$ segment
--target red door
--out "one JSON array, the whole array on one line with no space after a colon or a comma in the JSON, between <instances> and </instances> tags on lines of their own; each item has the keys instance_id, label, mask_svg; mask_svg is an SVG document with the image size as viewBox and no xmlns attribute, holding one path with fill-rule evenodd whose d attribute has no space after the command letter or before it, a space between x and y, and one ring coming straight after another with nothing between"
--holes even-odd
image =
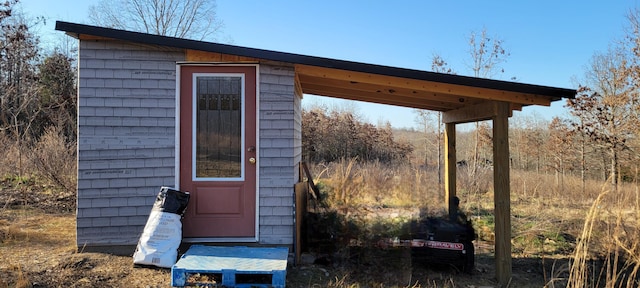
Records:
<instances>
[{"instance_id":1,"label":"red door","mask_svg":"<svg viewBox=\"0 0 640 288\"><path fill-rule=\"evenodd\" d=\"M256 84L256 66L188 66L180 67L180 163L179 182L180 190L191 192L191 198L183 222L183 235L187 238L220 238L255 239L256 235Z\"/></svg>"}]
</instances>

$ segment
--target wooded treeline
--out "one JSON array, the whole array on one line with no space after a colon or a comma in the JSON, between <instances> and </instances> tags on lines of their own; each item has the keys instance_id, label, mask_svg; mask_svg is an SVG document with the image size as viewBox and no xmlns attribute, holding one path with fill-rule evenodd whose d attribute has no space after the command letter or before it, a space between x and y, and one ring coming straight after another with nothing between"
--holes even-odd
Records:
<instances>
[{"instance_id":1,"label":"wooded treeline","mask_svg":"<svg viewBox=\"0 0 640 288\"><path fill-rule=\"evenodd\" d=\"M596 134L603 131L593 132L585 131L586 127L579 126L579 119L573 118L569 115L565 118L554 118L548 121L541 115L523 115L519 112L515 112L514 117L510 118L510 127L509 136L511 169L555 175L557 184L562 185L565 176L573 176L581 178L605 181L615 176L615 183L626 182L637 182L639 175L639 154L640 144L635 138L638 132L629 135L622 142L625 146L617 151L612 151L613 145ZM426 166L437 167L437 152L435 148L437 144L437 132L432 129L430 131L408 130L398 131L397 134L408 138L413 132L421 140L414 140L417 160L428 159ZM474 165L473 158L476 133L475 128L458 132L457 151L459 161L464 161L470 165ZM491 128L488 122L482 122L479 126L480 137L479 146L479 165L488 165L492 159L492 137ZM616 165L612 166L612 157L615 157ZM430 140L426 145L424 139ZM424 166L425 162L418 162ZM568 110L575 114L573 109Z\"/></svg>"},{"instance_id":2,"label":"wooded treeline","mask_svg":"<svg viewBox=\"0 0 640 288\"><path fill-rule=\"evenodd\" d=\"M25 175L39 174L66 188L74 188L75 161L66 163L75 158L76 124L76 71L74 67L74 54L64 53L62 49L54 49L50 52L44 52L37 37L32 31L34 26L40 25L44 19L28 19L14 11L17 0L13 0L0 4L0 140L5 156L0 162L3 175L17 175L21 178Z\"/></svg>"},{"instance_id":3,"label":"wooded treeline","mask_svg":"<svg viewBox=\"0 0 640 288\"><path fill-rule=\"evenodd\" d=\"M13 15L13 5L18 1L14 0L3 4L0 9L0 128L5 135L10 137L14 140L25 140L27 144L38 140L49 127L56 127L73 141L75 137L76 107L76 76L73 55L64 54L58 49L45 53L40 46L38 37L30 30L31 26L39 25L42 19L27 20L21 15Z\"/></svg>"},{"instance_id":4,"label":"wooded treeline","mask_svg":"<svg viewBox=\"0 0 640 288\"><path fill-rule=\"evenodd\" d=\"M302 112L302 147L305 161L316 162L330 162L342 159L358 158L364 161L378 161L386 163L390 163L401 160L408 160L413 148L407 141L396 141L393 136L392 128L389 123L383 127L378 127L360 120L358 116L352 111L329 110L325 107L315 107Z\"/></svg>"},{"instance_id":5,"label":"wooded treeline","mask_svg":"<svg viewBox=\"0 0 640 288\"><path fill-rule=\"evenodd\" d=\"M622 181L637 181L639 176L640 120L640 33L639 11L629 12L626 36L606 51L596 53L579 82L580 86L578 96L566 104L571 115L547 121L535 116L521 117L517 111L511 120L510 143L512 169L556 174L560 185L564 175L575 175L587 179L609 180L614 186ZM33 156L36 166L43 167L42 160L56 153L44 152L36 157L36 152L54 148L41 147L43 138L55 143L55 149L67 151L75 158L77 103L75 59L74 51L64 47L44 50L32 28L41 24L43 19L29 19L14 12L18 0L10 0L0 4L0 142L8 155L2 163L3 173L22 173L28 163L22 161L25 155ZM410 162L421 167L437 167L440 162L438 148L442 146L441 127L434 113L432 119L418 125L421 133L402 136L394 132L389 125L374 125L361 121L355 114L317 107L303 111L303 153L306 161L333 161L343 158L357 158L365 161L374 160L385 163ZM485 122L459 134L458 159L487 164L491 158L491 126ZM470 41L473 63L472 71L476 77L491 77L491 71L501 71L498 66L508 54L502 47L502 41L493 39L494 44L475 47L476 43L490 43L484 31L478 35L472 34ZM435 57L431 70L443 73L454 73L441 58ZM494 59L487 62L482 59Z\"/></svg>"}]
</instances>

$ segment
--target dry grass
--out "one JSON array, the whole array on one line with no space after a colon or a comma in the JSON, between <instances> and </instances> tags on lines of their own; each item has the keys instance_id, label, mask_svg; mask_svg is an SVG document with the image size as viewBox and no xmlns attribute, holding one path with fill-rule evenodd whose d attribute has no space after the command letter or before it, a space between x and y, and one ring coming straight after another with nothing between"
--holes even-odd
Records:
<instances>
[{"instance_id":1,"label":"dry grass","mask_svg":"<svg viewBox=\"0 0 640 288\"><path fill-rule=\"evenodd\" d=\"M539 174L530 172L512 171L512 237L513 258L534 259L540 269L544 285L537 286L557 287L638 287L640 266L640 203L638 188L630 184L620 184L616 193L606 193L601 181L589 180L583 185L577 177ZM332 207L338 207L352 215L372 207L426 207L431 211L442 211L443 193L435 178L435 171L425 171L408 167L387 167L379 163L363 164L353 160L344 160L337 163L316 167L315 171L322 169L322 177L317 181L324 187ZM493 198L491 169L480 169L472 182L465 168L459 168L458 194L463 201L461 206L471 217L479 237L476 245L492 254L493 238ZM361 221L363 227L383 227L386 232L395 229L379 217L366 222ZM373 234L381 232L366 228ZM573 259L570 266L566 259Z\"/></svg>"},{"instance_id":2,"label":"dry grass","mask_svg":"<svg viewBox=\"0 0 640 288\"><path fill-rule=\"evenodd\" d=\"M39 184L51 186L57 190L72 191L76 190L77 180L76 143L67 143L62 132L56 128L48 128L40 139L32 145L27 145L28 141L15 141L3 133L0 133L0 147L3 147L4 157L0 157L0 176L4 177L23 178L27 178L36 177L40 180Z\"/></svg>"},{"instance_id":3,"label":"dry grass","mask_svg":"<svg viewBox=\"0 0 640 288\"><path fill-rule=\"evenodd\" d=\"M37 264L49 261L48 256L60 253L70 253L76 250L74 243L69 241L69 235L75 235L75 225L68 225L75 222L73 215L54 215L44 214L37 210L27 209L3 209L0 218L0 256L3 260L0 264L0 279L5 279L4 283L0 281L0 286L30 287L34 284L29 274L31 268Z\"/></svg>"},{"instance_id":4,"label":"dry grass","mask_svg":"<svg viewBox=\"0 0 640 288\"><path fill-rule=\"evenodd\" d=\"M554 176L512 171L513 275L510 287L637 287L640 267L640 212L637 188L623 184L616 193L607 192L598 181L588 182L583 193L580 182L572 178L566 178L563 185L557 185ZM170 273L164 269L133 268L131 257L92 253L77 253L75 243L75 218L73 214L53 214L30 208L35 202L24 202L29 206L0 208L0 283L0 287L101 287L169 287ZM401 249L344 249L335 251L349 260L324 266L308 265L288 268L287 287L468 287L495 286L493 255L493 194L490 188L477 190L459 189L463 209L470 214L480 238L476 243L476 270L473 276L449 270L433 269L412 263ZM350 214L360 239L374 242L380 237L392 237L401 233L403 225L420 206L434 213L442 210L443 194L433 171L426 171L409 167L388 167L379 163L363 164L351 159L312 168L333 208L337 207ZM39 193L25 188L29 195Z\"/></svg>"},{"instance_id":5,"label":"dry grass","mask_svg":"<svg viewBox=\"0 0 640 288\"><path fill-rule=\"evenodd\" d=\"M58 215L44 214L37 210L27 209L3 209L0 220L1 234L0 243L5 247L40 245L55 247L56 249L75 250L75 246L73 242L69 244L69 235L75 235L75 225L69 225L70 221L72 224L75 220L73 215L65 214Z\"/></svg>"},{"instance_id":6,"label":"dry grass","mask_svg":"<svg viewBox=\"0 0 640 288\"><path fill-rule=\"evenodd\" d=\"M131 257L94 253L78 253L75 242L75 214L51 214L45 213L38 209L11 208L0 210L0 276L0 287L169 287L170 279L170 271L157 269L133 268Z\"/></svg>"},{"instance_id":7,"label":"dry grass","mask_svg":"<svg viewBox=\"0 0 640 288\"><path fill-rule=\"evenodd\" d=\"M584 226L576 248L567 287L640 287L640 278L638 272L640 268L640 226L638 220L640 216L640 208L637 191L635 201L628 202L626 195L615 195L604 187L602 191L586 214Z\"/></svg>"},{"instance_id":8,"label":"dry grass","mask_svg":"<svg viewBox=\"0 0 640 288\"><path fill-rule=\"evenodd\" d=\"M317 175L318 185L325 188L326 196L330 205L336 207L361 207L365 206L374 207L417 207L429 204L433 207L439 203L443 203L443 195L438 192L441 185L433 178L428 175L433 172L418 169L408 166L397 166L391 167L378 162L361 163L354 159L343 159L339 161L327 164L317 165L311 167L313 175Z\"/></svg>"}]
</instances>

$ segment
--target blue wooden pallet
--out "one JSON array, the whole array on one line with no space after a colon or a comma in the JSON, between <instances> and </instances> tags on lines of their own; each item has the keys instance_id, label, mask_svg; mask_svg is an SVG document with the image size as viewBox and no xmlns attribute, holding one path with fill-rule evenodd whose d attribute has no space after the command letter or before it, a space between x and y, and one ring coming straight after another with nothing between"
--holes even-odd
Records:
<instances>
[{"instance_id":1,"label":"blue wooden pallet","mask_svg":"<svg viewBox=\"0 0 640 288\"><path fill-rule=\"evenodd\" d=\"M217 276L219 282L210 286L237 287L273 287L284 288L285 284L288 252L288 248L244 247L245 246L227 247L215 246L193 245L186 251L172 268L172 275L171 286L178 287L203 283L187 283L187 278L191 275L205 274ZM254 283L256 280L270 283ZM249 279L248 283L242 283L245 279Z\"/></svg>"}]
</instances>

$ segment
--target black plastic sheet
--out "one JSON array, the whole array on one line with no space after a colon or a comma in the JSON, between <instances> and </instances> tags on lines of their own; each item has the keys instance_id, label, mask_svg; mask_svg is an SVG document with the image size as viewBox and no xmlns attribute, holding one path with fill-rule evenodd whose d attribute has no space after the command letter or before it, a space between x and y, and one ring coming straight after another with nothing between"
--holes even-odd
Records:
<instances>
[{"instance_id":1,"label":"black plastic sheet","mask_svg":"<svg viewBox=\"0 0 640 288\"><path fill-rule=\"evenodd\" d=\"M152 210L162 212L175 213L173 214L183 215L187 207L189 200L190 194L167 187L162 187L159 192L157 196L154 204Z\"/></svg>"}]
</instances>

